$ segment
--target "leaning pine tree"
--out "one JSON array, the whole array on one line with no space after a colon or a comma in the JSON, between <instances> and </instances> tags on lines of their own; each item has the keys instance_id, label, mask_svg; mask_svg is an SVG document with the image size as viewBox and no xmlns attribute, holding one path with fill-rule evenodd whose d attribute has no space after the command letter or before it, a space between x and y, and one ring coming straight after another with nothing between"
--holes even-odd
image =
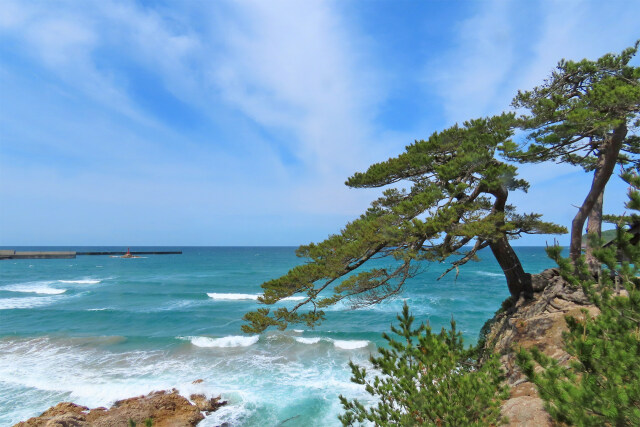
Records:
<instances>
[{"instance_id":1,"label":"leaning pine tree","mask_svg":"<svg viewBox=\"0 0 640 427\"><path fill-rule=\"evenodd\" d=\"M511 146L507 151L509 157L521 162L542 162L552 160L557 162L580 166L587 172L593 172L592 184L571 225L570 257L574 263L581 255L582 236L586 220L588 233L601 237L603 198L605 188L617 164L632 164L637 166L640 162L640 139L634 131L640 126L640 68L629 64L637 52L640 40L635 45L619 54L607 54L594 61L586 59L579 61L562 60L544 84L529 91L519 92L513 102L514 107L524 109L527 113L519 118L519 126L529 132L526 150ZM587 261L593 270L597 269L598 262L587 247Z\"/></svg>"},{"instance_id":2,"label":"leaning pine tree","mask_svg":"<svg viewBox=\"0 0 640 427\"><path fill-rule=\"evenodd\" d=\"M563 275L568 282L584 289L600 312L596 317L590 317L585 309L582 318L567 317L569 331L565 336L566 350L571 357L569 366L562 366L555 360L545 355L535 348L530 352L522 349L518 356L519 364L532 382L536 385L550 415L562 425L597 426L640 426L640 278L640 247L637 241L637 231L640 215L634 214L613 219L618 226L616 239L606 247L594 248L594 257L604 266L599 283L591 279L582 279L575 276L572 262L560 257L560 250L556 246L549 251L551 256L557 260ZM622 176L631 186L628 208L636 212L640 211L640 177L636 174L627 173Z\"/></svg>"},{"instance_id":3,"label":"leaning pine tree","mask_svg":"<svg viewBox=\"0 0 640 427\"><path fill-rule=\"evenodd\" d=\"M347 299L354 307L377 303L400 292L405 281L416 274L420 261L444 261L453 256L452 265L443 275L474 258L479 250L488 246L503 270L510 293L514 298L532 296L531 275L525 272L509 241L525 233L561 233L566 231L563 227L541 221L539 214L519 214L506 202L510 190L527 190L529 184L516 177L516 167L498 160L497 156L505 146L511 146L513 115L505 114L495 117L473 120L433 134L429 139L417 141L398 156L371 166L365 173L357 173L345 183L353 189L402 185L388 188L360 218L346 225L342 231L317 244L298 247L297 255L309 259L308 263L295 267L282 277L264 283L260 303L270 305L296 294L306 297L292 308L281 307L273 311L265 307L246 314L244 318L248 323L242 326L245 332L261 332L272 325L284 330L290 323L304 323L312 327L324 318L323 308ZM368 268L368 261L382 258L390 260L389 268ZM311 308L306 312L299 311L304 306Z\"/></svg>"}]
</instances>

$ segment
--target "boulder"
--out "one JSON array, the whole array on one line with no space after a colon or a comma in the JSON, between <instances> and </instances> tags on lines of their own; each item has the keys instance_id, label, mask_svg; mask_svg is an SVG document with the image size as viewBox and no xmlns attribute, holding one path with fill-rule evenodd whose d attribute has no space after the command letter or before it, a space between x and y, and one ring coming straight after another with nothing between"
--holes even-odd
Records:
<instances>
[{"instance_id":1,"label":"boulder","mask_svg":"<svg viewBox=\"0 0 640 427\"><path fill-rule=\"evenodd\" d=\"M196 402L193 396L198 397L196 405L192 404L189 400L178 394L177 390L167 391L157 391L142 396L116 401L112 407L108 409L102 407L93 409L67 402L61 403L47 410L38 417L33 417L26 421L18 423L13 427L97 427L128 426L131 419L140 427L144 426L147 419L152 419L154 427L191 427L197 425L204 417L200 411L214 411L227 402L220 402L220 397L208 399L203 395L193 395L192 400Z\"/></svg>"}]
</instances>

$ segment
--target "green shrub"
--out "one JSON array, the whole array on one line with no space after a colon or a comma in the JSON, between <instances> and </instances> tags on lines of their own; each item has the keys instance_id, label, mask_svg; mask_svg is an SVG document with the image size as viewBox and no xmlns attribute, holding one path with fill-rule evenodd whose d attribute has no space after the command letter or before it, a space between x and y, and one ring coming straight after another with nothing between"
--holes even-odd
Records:
<instances>
[{"instance_id":1,"label":"green shrub","mask_svg":"<svg viewBox=\"0 0 640 427\"><path fill-rule=\"evenodd\" d=\"M561 272L568 281L583 288L600 312L598 316L590 317L585 309L581 318L566 317L569 330L564 337L567 352L572 356L569 366L564 367L535 348L530 351L521 350L518 356L518 362L531 381L536 385L549 413L556 421L570 425L591 426L613 425L618 426L640 426L640 291L638 287L638 267L640 263L640 247L632 242L634 236L629 231L633 225L639 223L637 214L609 219L616 221L618 227L614 244L596 249L593 253L603 266L598 278L580 279L575 276L567 260L560 257L558 248L552 248L549 252L552 257L558 260ZM631 184L627 208L637 210L640 206L640 179L637 174L626 174L622 177ZM537 364L545 369L536 373ZM618 295L618 290L627 290L623 295Z\"/></svg>"},{"instance_id":2,"label":"green shrub","mask_svg":"<svg viewBox=\"0 0 640 427\"><path fill-rule=\"evenodd\" d=\"M383 374L367 380L366 370L350 362L353 382L363 385L368 393L378 399L378 405L367 408L357 400L350 400L340 395L340 400L346 412L338 417L345 426L368 421L380 426L394 425L481 426L497 424L501 421L499 411L500 402L507 397L507 388L501 384L503 379L498 359L494 356L481 366L474 360L475 349L464 349L461 334L455 330L455 322L451 320L451 330L442 329L440 333L433 333L429 325L422 324L416 328L412 327L414 319L405 303L402 314L398 315L399 327L392 326L391 330L398 338L394 338L385 333L382 337L389 343L389 348L379 348L380 356L370 358L374 368Z\"/></svg>"}]
</instances>

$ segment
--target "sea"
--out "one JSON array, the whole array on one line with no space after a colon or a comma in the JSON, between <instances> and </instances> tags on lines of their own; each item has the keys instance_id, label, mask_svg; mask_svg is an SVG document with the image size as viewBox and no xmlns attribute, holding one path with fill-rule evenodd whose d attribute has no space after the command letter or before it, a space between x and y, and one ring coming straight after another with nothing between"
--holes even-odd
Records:
<instances>
[{"instance_id":1,"label":"sea","mask_svg":"<svg viewBox=\"0 0 640 427\"><path fill-rule=\"evenodd\" d=\"M70 401L90 407L109 406L117 400L175 387L185 397L193 393L221 396L229 404L206 417L201 426L340 426L337 416L342 412L338 395L373 403L362 387L350 381L349 361L370 368L369 358L385 343L380 334L387 332L406 301L417 321L428 322L434 328L448 327L453 316L468 345L474 344L485 321L491 317L508 295L505 279L489 251L480 252L480 261L472 261L438 281L447 264L423 263L419 275L406 282L403 292L388 302L355 310L346 302L326 310L326 320L313 330L305 325L292 325L284 331L270 330L259 335L242 333L243 314L260 307L257 300L263 282L284 275L289 269L308 260L296 257L294 247L131 247L132 251L157 251L182 250L182 255L146 255L132 260L105 256L79 256L75 259L0 260L0 426L8 426L37 415L59 402ZM515 247L525 269L533 274L554 266L542 247ZM21 247L16 250L116 251L123 247ZM291 307L299 301L293 298L279 303Z\"/></svg>"}]
</instances>

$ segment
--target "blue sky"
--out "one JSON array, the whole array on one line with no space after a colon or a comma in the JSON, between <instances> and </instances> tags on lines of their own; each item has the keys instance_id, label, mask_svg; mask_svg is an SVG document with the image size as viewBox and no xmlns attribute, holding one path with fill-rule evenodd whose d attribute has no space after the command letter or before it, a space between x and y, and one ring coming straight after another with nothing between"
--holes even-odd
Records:
<instances>
[{"instance_id":1,"label":"blue sky","mask_svg":"<svg viewBox=\"0 0 640 427\"><path fill-rule=\"evenodd\" d=\"M346 189L343 182L352 173L401 152L406 145L459 121L506 111L515 92L541 83L560 58L592 58L630 46L639 36L640 2L554 1L353 1L349 2L277 1L159 1L0 1L0 245L297 245L320 240L363 212L379 191ZM528 195L512 194L509 199L523 211L540 211L548 219L568 226L589 185L591 177L577 169L553 164L521 167L521 175L533 185ZM604 209L620 213L626 188L617 178L609 185ZM535 245L553 239L549 236L530 236L513 243Z\"/></svg>"}]
</instances>

